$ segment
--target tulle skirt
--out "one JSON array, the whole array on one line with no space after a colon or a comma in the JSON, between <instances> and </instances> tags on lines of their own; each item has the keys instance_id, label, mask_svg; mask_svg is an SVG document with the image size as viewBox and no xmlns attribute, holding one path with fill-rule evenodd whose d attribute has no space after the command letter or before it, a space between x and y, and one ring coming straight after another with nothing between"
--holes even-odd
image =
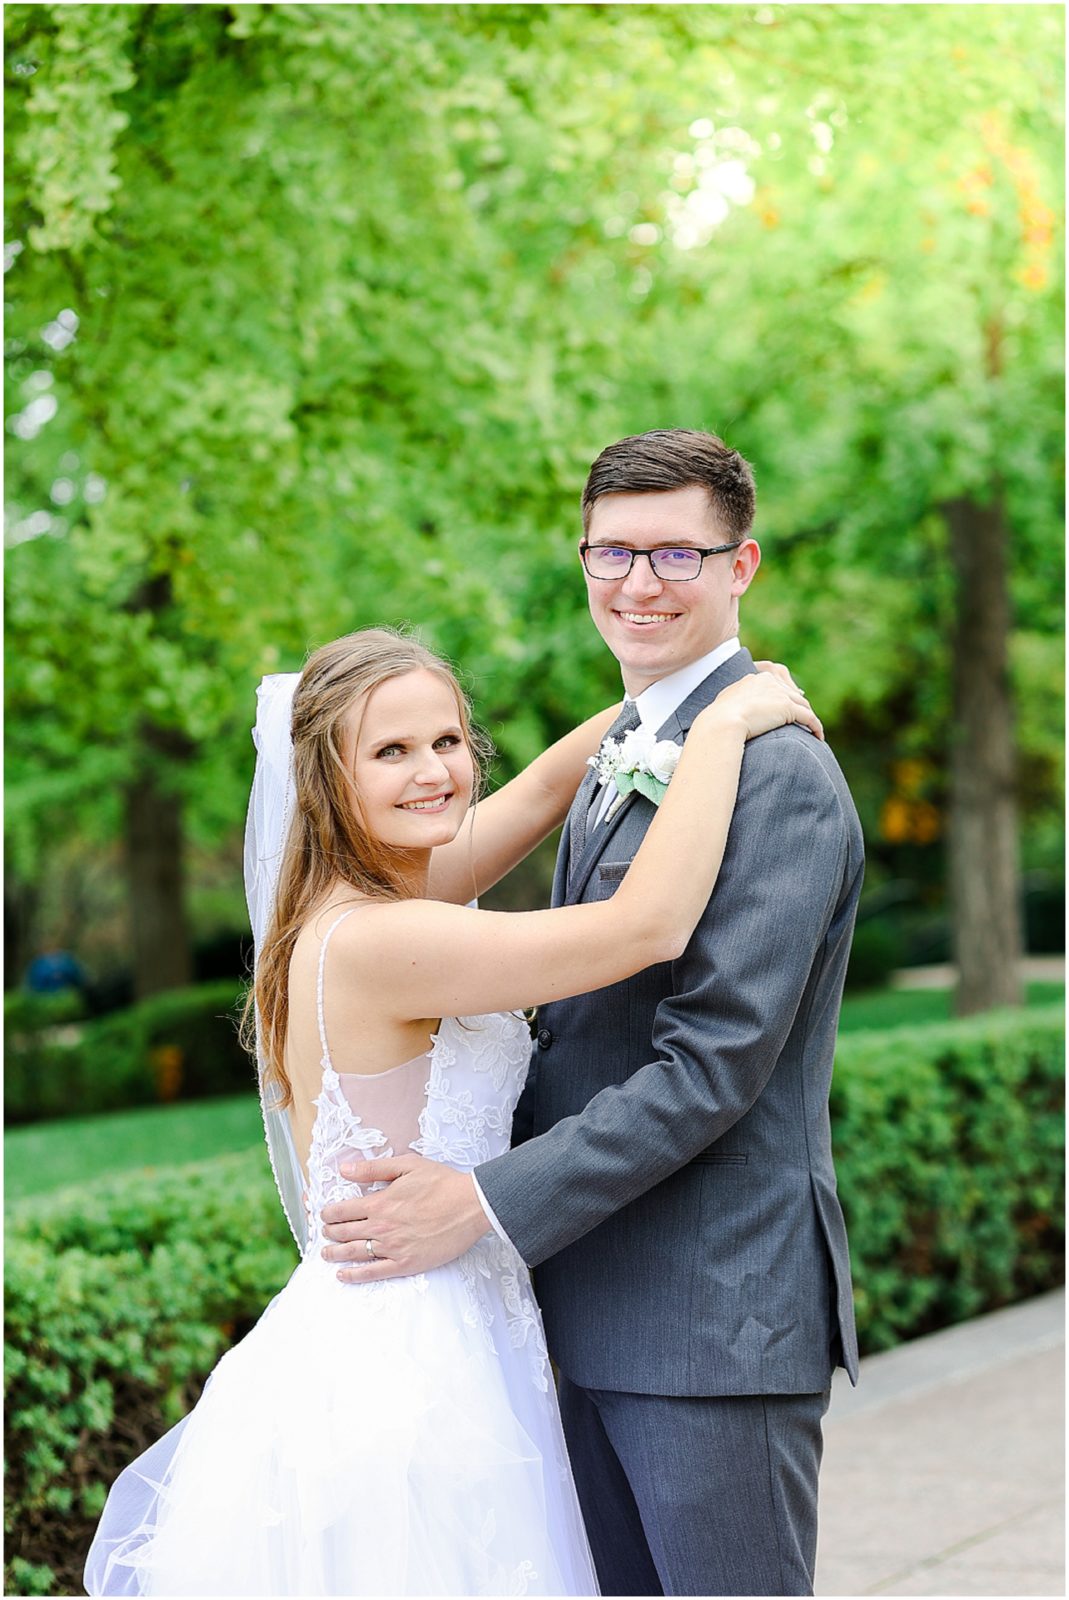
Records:
<instances>
[{"instance_id":1,"label":"tulle skirt","mask_svg":"<svg viewBox=\"0 0 1069 1600\"><path fill-rule=\"evenodd\" d=\"M88 1594L217 1595L591 1595L598 1591L565 1450L552 1382L546 1382L540 1324L532 1325L530 1300L500 1268L502 1243L486 1239L458 1261L419 1278L343 1286L328 1263L307 1257L246 1338L220 1359L194 1411L123 1472L113 1486L86 1564Z\"/></svg>"}]
</instances>

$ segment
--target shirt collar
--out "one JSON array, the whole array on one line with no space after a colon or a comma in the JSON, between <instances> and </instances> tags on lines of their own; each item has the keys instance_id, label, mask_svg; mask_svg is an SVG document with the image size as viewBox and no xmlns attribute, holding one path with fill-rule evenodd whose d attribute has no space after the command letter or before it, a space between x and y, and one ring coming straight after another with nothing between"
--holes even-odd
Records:
<instances>
[{"instance_id":1,"label":"shirt collar","mask_svg":"<svg viewBox=\"0 0 1069 1600\"><path fill-rule=\"evenodd\" d=\"M636 697L625 697L636 705L643 727L657 731L708 676L741 649L739 638L733 637L724 641L713 650L705 655L650 685Z\"/></svg>"}]
</instances>

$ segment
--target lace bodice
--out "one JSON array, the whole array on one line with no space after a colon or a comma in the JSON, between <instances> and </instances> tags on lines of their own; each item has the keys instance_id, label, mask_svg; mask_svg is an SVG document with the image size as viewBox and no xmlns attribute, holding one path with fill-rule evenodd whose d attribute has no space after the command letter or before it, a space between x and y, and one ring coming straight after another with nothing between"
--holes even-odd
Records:
<instances>
[{"instance_id":1,"label":"lace bodice","mask_svg":"<svg viewBox=\"0 0 1069 1600\"><path fill-rule=\"evenodd\" d=\"M322 1079L312 1134L308 1170L310 1226L306 1255L318 1254L324 1243L319 1216L322 1205L362 1193L360 1187L339 1175L342 1162L401 1154L408 1149L466 1172L508 1149L512 1115L526 1076L530 1051L529 1031L523 1018L508 1012L469 1018L443 1018L427 1054L386 1073L372 1075L346 1074L343 1081L333 1066L324 1021L323 997L327 950L335 930L355 908L350 908L335 918L322 941L317 976L317 1017L322 1053Z\"/></svg>"}]
</instances>

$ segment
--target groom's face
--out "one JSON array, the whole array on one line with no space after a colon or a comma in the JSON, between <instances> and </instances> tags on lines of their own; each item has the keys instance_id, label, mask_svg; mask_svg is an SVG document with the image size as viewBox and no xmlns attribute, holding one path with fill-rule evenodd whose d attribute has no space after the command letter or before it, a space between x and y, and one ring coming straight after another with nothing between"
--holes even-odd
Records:
<instances>
[{"instance_id":1,"label":"groom's face","mask_svg":"<svg viewBox=\"0 0 1069 1600\"><path fill-rule=\"evenodd\" d=\"M738 598L749 586L761 558L757 542L746 538L736 549L705 558L698 578L680 581L658 579L648 560L638 557L626 578L603 580L586 575L589 606L596 627L621 666L625 689L631 696L689 664L738 632ZM731 535L719 527L705 487L695 485L668 491L608 494L595 501L586 537L588 543L648 552L659 547L709 548L731 541Z\"/></svg>"}]
</instances>

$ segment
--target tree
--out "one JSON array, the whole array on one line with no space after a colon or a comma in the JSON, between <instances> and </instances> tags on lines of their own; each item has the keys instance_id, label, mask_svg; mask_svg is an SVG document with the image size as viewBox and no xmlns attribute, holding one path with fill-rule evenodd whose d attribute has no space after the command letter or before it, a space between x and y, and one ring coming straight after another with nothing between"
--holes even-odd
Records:
<instances>
[{"instance_id":1,"label":"tree","mask_svg":"<svg viewBox=\"0 0 1069 1600\"><path fill-rule=\"evenodd\" d=\"M1044 682L1057 597L1058 271L1050 224L1057 197L1059 16L1051 7L293 6L14 5L7 9L9 137L8 410L10 427L8 613L10 850L15 882L36 881L62 838L125 844L144 992L189 970L179 908L191 853L228 848L236 894L236 829L249 772L252 689L261 671L297 666L307 647L364 622L411 619L467 668L509 769L614 689L614 673L585 620L574 568L575 500L590 459L609 438L671 422L714 425L757 462L768 564L746 618L755 644L795 664L835 730L882 729L894 770L856 774L867 817L941 814L941 748L958 726L963 761L977 747L961 695L954 724L949 641L961 586L947 527L997 504L1013 539L1011 666L1020 686ZM1054 740L1029 687L1021 732L1039 817L1056 817ZM972 884L985 865L959 817L965 791L979 799L986 852L993 806L964 770L948 825ZM928 773L915 796L895 793L904 766ZM1004 771L1009 712L997 720Z\"/></svg>"},{"instance_id":2,"label":"tree","mask_svg":"<svg viewBox=\"0 0 1069 1600\"><path fill-rule=\"evenodd\" d=\"M480 569L480 553L511 489L521 524L545 501L546 429L522 438L525 395L542 353L524 345L542 306L521 315L464 187L487 139L482 123L450 143L441 121L483 101L492 61L468 82L463 38L403 12L346 8L17 7L9 16L14 88L27 92L11 118L14 173L9 199L18 244L10 288L11 382L19 399L39 384L61 419L42 431L31 401L14 418L24 449L15 455L16 537L37 533L49 494L65 510L44 515L46 536L16 546L10 624L17 771L54 773L53 806L79 807L79 822L110 834L117 815L99 804L102 768L122 807L139 991L180 982L190 968L181 904L184 817L213 811L197 797L218 738L229 743L228 811L238 816L252 685L262 669L299 659L309 643L383 616L433 616L442 642L476 663L509 664L517 654L508 600ZM48 839L39 783L19 784L13 826L28 860ZM42 712L55 719L45 762L33 727ZM64 459L91 469L67 501ZM469 606L486 617L469 649ZM469 429L480 427L483 448L466 460ZM58 313L40 332L43 306Z\"/></svg>"},{"instance_id":3,"label":"tree","mask_svg":"<svg viewBox=\"0 0 1069 1600\"><path fill-rule=\"evenodd\" d=\"M667 342L680 302L693 304L689 350L660 383L667 414L700 415L714 369L721 423L758 463L781 648L827 660L842 657L829 685L832 719L838 697L894 702L913 677L912 712L937 693L950 775L946 825L961 1012L1019 999L1020 913L1011 660L1048 670L1029 687L1056 694L1058 561L1061 484L1061 268L1055 224L1060 197L1062 16L1052 8L991 8L981 30L962 32L963 10L953 7L762 8L764 90L751 74L713 65L709 115L690 127L693 153L676 159L676 188L644 213L678 248L652 252L646 314L648 362ZM754 200L712 228L702 182L742 154ZM1043 654L1010 650L1013 629ZM1023 611L1014 623L1011 581Z\"/></svg>"}]
</instances>

